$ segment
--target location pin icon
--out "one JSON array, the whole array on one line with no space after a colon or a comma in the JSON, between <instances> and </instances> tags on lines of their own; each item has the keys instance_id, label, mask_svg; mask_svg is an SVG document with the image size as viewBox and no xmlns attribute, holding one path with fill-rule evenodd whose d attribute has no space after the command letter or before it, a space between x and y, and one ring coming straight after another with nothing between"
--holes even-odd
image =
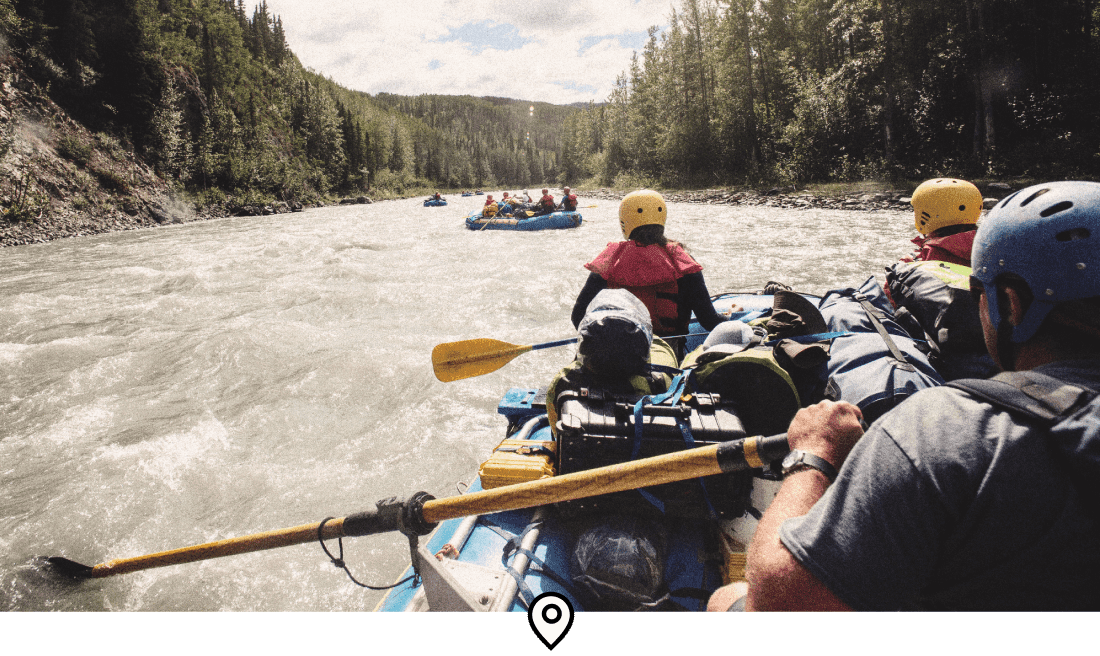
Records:
<instances>
[{"instance_id":1,"label":"location pin icon","mask_svg":"<svg viewBox=\"0 0 1100 656\"><path fill-rule=\"evenodd\" d=\"M535 635L551 650L562 640L571 627L574 616L574 610L569 600L564 596L555 592L544 592L534 599L529 606L528 613L529 622Z\"/></svg>"}]
</instances>

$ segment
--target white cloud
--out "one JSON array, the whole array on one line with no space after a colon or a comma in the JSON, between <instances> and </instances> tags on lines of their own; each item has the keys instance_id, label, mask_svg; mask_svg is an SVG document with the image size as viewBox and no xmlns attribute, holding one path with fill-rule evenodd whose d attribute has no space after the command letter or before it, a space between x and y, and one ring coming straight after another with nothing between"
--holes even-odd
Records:
<instances>
[{"instance_id":1,"label":"white cloud","mask_svg":"<svg viewBox=\"0 0 1100 656\"><path fill-rule=\"evenodd\" d=\"M290 47L305 65L347 87L371 93L387 92L404 95L431 93L453 95L498 96L563 104L607 98L617 77L629 67L631 54L642 49L648 27L666 25L675 0L604 0L507 2L503 0L431 0L412 2L368 0L266 0L271 13L281 17ZM249 16L258 0L248 0Z\"/></svg>"}]
</instances>

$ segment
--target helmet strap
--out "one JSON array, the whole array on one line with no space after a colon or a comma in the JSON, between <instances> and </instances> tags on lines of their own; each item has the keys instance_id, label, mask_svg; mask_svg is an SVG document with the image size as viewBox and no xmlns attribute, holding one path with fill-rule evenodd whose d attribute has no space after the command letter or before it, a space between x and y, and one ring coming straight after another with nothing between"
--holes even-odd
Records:
<instances>
[{"instance_id":1,"label":"helmet strap","mask_svg":"<svg viewBox=\"0 0 1100 656\"><path fill-rule=\"evenodd\" d=\"M1014 327L1007 318L1002 316L1001 320L998 327L997 341L998 361L1003 371L1014 371L1016 358L1016 345L1012 338Z\"/></svg>"},{"instance_id":2,"label":"helmet strap","mask_svg":"<svg viewBox=\"0 0 1100 656\"><path fill-rule=\"evenodd\" d=\"M995 290L1000 318L998 322L997 333L997 347L999 363L1003 371L1014 371L1016 362L1016 346L1013 340L1014 325L1010 321L1012 307L1006 289L995 284Z\"/></svg>"}]
</instances>

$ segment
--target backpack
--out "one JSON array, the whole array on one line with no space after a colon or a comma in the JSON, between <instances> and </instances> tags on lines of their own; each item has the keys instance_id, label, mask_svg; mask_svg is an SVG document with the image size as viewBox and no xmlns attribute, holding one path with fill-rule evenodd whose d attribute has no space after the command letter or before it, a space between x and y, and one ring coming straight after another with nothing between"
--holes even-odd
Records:
<instances>
[{"instance_id":1,"label":"backpack","mask_svg":"<svg viewBox=\"0 0 1100 656\"><path fill-rule=\"evenodd\" d=\"M977 399L1032 421L1045 431L1056 458L1067 470L1093 517L1100 521L1100 395L1097 391L1069 384L1050 376L1032 371L1020 372L1005 372L988 379L964 379L948 382L947 386L963 390Z\"/></svg>"},{"instance_id":2,"label":"backpack","mask_svg":"<svg viewBox=\"0 0 1100 656\"><path fill-rule=\"evenodd\" d=\"M928 359L945 379L966 378L986 378L996 373L997 369L986 349L976 301L970 292L971 267L963 265L934 260L930 261L900 262L886 268L887 291L896 307L895 318L912 335L925 337L932 350Z\"/></svg>"}]
</instances>

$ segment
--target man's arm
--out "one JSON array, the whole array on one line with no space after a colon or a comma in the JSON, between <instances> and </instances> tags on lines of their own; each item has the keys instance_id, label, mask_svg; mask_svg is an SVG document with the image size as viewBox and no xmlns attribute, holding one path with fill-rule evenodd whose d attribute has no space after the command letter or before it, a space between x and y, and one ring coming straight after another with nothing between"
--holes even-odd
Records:
<instances>
[{"instance_id":1,"label":"man's arm","mask_svg":"<svg viewBox=\"0 0 1100 656\"><path fill-rule=\"evenodd\" d=\"M838 611L851 609L801 565L779 540L779 528L786 519L805 515L816 501L823 495L829 483L825 475L815 469L805 469L789 475L759 524L749 549L746 574L749 584L749 593L745 608L749 611Z\"/></svg>"},{"instance_id":2,"label":"man's arm","mask_svg":"<svg viewBox=\"0 0 1100 656\"><path fill-rule=\"evenodd\" d=\"M804 516L825 492L830 483L828 478L817 469L807 468L789 475L759 524L749 548L746 576L750 584L746 610L852 610L799 563L780 541L779 528L788 518ZM839 470L851 449L863 433L860 410L850 403L825 401L798 412L787 431L791 447L823 458Z\"/></svg>"}]
</instances>

